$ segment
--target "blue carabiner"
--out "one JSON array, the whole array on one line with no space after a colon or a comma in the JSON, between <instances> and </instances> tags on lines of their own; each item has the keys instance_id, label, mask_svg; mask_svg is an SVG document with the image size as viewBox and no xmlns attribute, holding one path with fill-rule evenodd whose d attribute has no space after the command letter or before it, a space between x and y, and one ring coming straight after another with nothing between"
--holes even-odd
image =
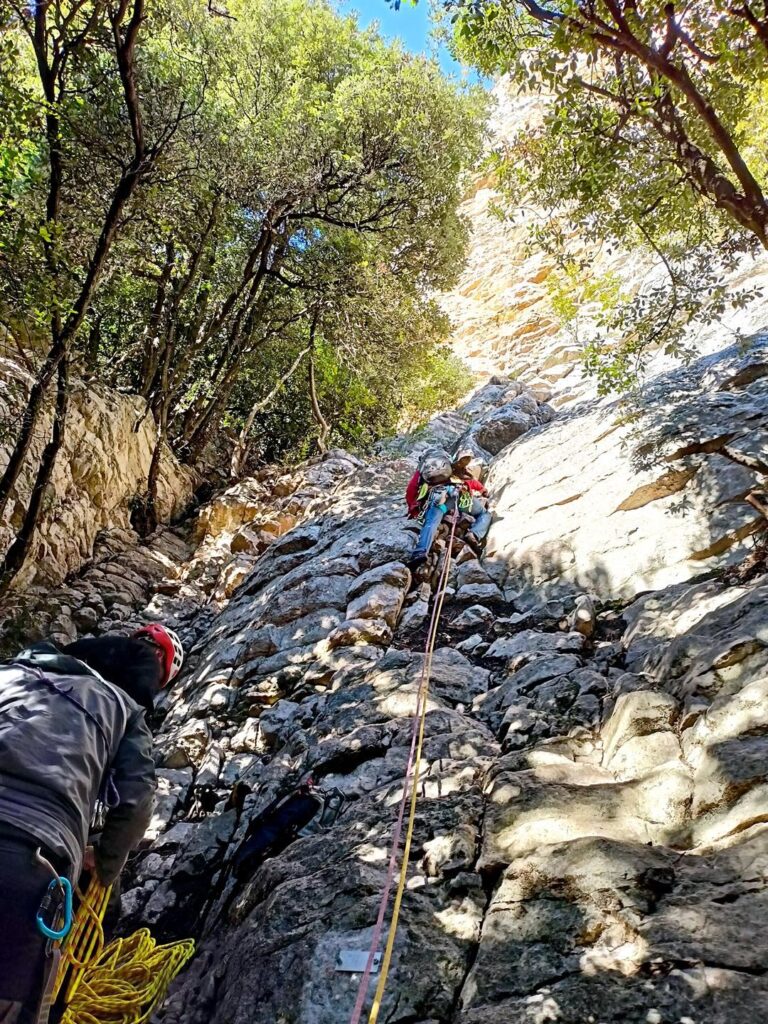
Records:
<instances>
[{"instance_id":1,"label":"blue carabiner","mask_svg":"<svg viewBox=\"0 0 768 1024\"><path fill-rule=\"evenodd\" d=\"M65 877L61 876L51 880L40 908L37 913L36 918L37 927L44 936L48 939L56 941L63 939L67 936L72 926L73 906L73 895L71 882ZM64 922L61 929L55 930L49 927L45 922L43 914L53 901L53 893L55 889L63 890L64 896Z\"/></svg>"}]
</instances>

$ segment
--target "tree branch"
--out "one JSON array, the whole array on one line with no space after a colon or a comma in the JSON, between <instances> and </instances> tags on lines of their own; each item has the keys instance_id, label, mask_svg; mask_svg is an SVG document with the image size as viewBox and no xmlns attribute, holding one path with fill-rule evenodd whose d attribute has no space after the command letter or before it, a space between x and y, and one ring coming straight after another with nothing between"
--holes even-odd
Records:
<instances>
[{"instance_id":1,"label":"tree branch","mask_svg":"<svg viewBox=\"0 0 768 1024\"><path fill-rule=\"evenodd\" d=\"M244 463L247 456L248 446L248 439L257 415L266 408L293 375L304 358L311 351L311 346L309 345L301 350L287 371L282 375L269 393L263 398L253 404L246 421L239 435L237 443L233 452L230 469L230 475L232 479L237 479L240 475Z\"/></svg>"}]
</instances>

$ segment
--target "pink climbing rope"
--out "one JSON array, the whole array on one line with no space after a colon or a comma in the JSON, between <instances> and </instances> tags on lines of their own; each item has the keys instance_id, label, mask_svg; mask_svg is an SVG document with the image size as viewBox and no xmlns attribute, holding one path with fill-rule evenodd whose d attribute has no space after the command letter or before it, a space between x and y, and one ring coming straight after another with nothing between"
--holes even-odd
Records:
<instances>
[{"instance_id":1,"label":"pink climbing rope","mask_svg":"<svg viewBox=\"0 0 768 1024\"><path fill-rule=\"evenodd\" d=\"M359 986L350 1024L360 1024L372 971L374 958L382 936L384 922L394 880L405 812L408 803L409 783L412 774L423 704L428 697L429 672L431 665L430 650L436 639L437 623L442 603L438 598L446 586L458 514L454 513L449 541L432 611L417 697L417 702L414 714L410 749L404 778L402 795L392 839L392 843L386 878L366 964Z\"/></svg>"}]
</instances>

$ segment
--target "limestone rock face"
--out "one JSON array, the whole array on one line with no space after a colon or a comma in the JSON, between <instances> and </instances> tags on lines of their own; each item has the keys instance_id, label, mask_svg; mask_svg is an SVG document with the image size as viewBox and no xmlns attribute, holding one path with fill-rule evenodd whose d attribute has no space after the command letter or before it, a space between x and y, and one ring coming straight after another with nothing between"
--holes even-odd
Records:
<instances>
[{"instance_id":1,"label":"limestone rock face","mask_svg":"<svg viewBox=\"0 0 768 1024\"><path fill-rule=\"evenodd\" d=\"M751 1024L765 1015L768 887L768 577L756 551L748 573L729 569L760 524L744 493L760 484L766 354L758 344L657 378L644 392L638 420L590 405L554 416L532 389L499 376L414 436L395 438L371 464L337 450L291 470L269 471L214 498L186 531L164 529L142 546L117 545L55 595L54 634L131 629L136 622L159 617L180 631L187 651L184 672L157 708L156 753L160 781L149 846L132 860L123 889L124 930L148 925L161 940L195 935L198 958L179 978L158 1018L166 1024L337 1024L351 1017L360 976L337 970L340 952L368 950L387 877L390 848L413 740L413 720L428 662L424 649L448 537L437 537L433 561L413 579L406 565L418 533L404 515L403 491L425 444L472 444L490 468L488 480L497 514L482 562L470 550L456 552L436 633L404 900L380 1020L398 1024ZM236 878L232 859L263 811L309 775L328 799L323 812L297 832L286 832L251 872ZM528 417L526 430L494 452L500 427ZM325 813L342 796L341 814Z\"/></svg>"},{"instance_id":2,"label":"limestone rock face","mask_svg":"<svg viewBox=\"0 0 768 1024\"><path fill-rule=\"evenodd\" d=\"M745 379L768 359L766 345L758 341L746 356L737 347L697 361L689 367L662 374L647 385L628 423L620 404L597 408L587 403L531 431L498 454L488 478L499 518L488 544L486 567L504 587L519 587L524 579L538 584L563 577L600 596L631 597L639 591L667 587L728 561L738 561L751 549L752 537L764 518L743 498L763 485L765 471L743 453L757 451L764 442L768 402L768 385L763 377L746 386L725 384L732 379Z\"/></svg>"},{"instance_id":3,"label":"limestone rock face","mask_svg":"<svg viewBox=\"0 0 768 1024\"><path fill-rule=\"evenodd\" d=\"M506 206L496 189L492 173L476 179L461 208L472 229L467 263L456 286L439 300L453 323L452 346L484 383L500 372L531 388L539 399L561 408L595 395L594 384L582 374L581 359L584 344L598 335L599 303L593 300L581 304L576 323L565 325L558 320L551 297L556 268L554 259L531 245L531 226L540 227L551 214L537 207L530 197L523 197L508 219L498 217L497 208ZM546 110L547 94L523 94L503 78L493 88L489 148L501 149L513 139L539 126ZM610 247L598 252L592 273L597 280L610 276L620 283L622 293L632 295L658 281L658 268L653 261L638 259L637 253ZM768 256L745 256L733 270L724 274L724 286L764 288L768 282ZM727 330L749 335L766 329L763 303L758 299L740 310L728 310ZM699 351L713 353L723 347L724 327L716 323L696 330L695 345ZM570 240L576 253L594 255L594 242L574 231ZM660 353L654 361L655 373L671 367L672 360Z\"/></svg>"},{"instance_id":4,"label":"limestone rock face","mask_svg":"<svg viewBox=\"0 0 768 1024\"><path fill-rule=\"evenodd\" d=\"M151 416L146 416L143 400L91 385L74 384L71 396L65 438L44 503L41 523L33 542L32 552L15 585L18 590L35 584L55 586L92 558L96 539L103 531L130 532L131 501L144 491L157 433ZM0 523L0 545L6 550L22 520L32 486L36 461L50 433L50 415L46 415L36 434L29 457L11 496L8 517ZM160 521L167 521L189 503L195 482L193 474L179 465L168 449L162 458L158 490L158 510ZM24 370L7 360L0 360L0 419L17 415L32 382ZM7 463L9 446L0 444L0 468Z\"/></svg>"},{"instance_id":5,"label":"limestone rock face","mask_svg":"<svg viewBox=\"0 0 768 1024\"><path fill-rule=\"evenodd\" d=\"M451 447L471 433L479 450L484 426L522 398L537 421L496 455L482 448L498 514L483 561L464 551L452 566L431 669L416 817L397 941L380 1019L425 1024L539 1024L545 1022L752 1024L767 998L764 970L768 694L767 581L756 571L736 582L715 573L697 580L702 564L722 569L735 551L721 545L700 563L681 554L680 539L741 510L733 461L721 450L718 395L728 394L733 411L762 402L759 349L694 368L648 392L649 411L670 466L699 464L679 495L706 471L734 500L686 505L680 516L650 517L671 496L648 498L631 447L617 444L604 472L597 458L577 452L584 420L562 413L552 420L530 390L503 380L487 384L461 409L433 420L426 434ZM124 929L148 925L162 940L192 934L200 941L197 962L178 979L159 1018L168 1024L337 1023L350 1018L360 977L336 970L340 951L367 951L382 892L425 663L424 645L446 538L437 540L437 562L414 582L406 564L417 537L401 496L426 435L393 440L381 458L369 465L340 452L241 484L210 502L184 537L169 530L152 542L165 561L152 580L120 570L127 548L60 591L74 629L129 628L143 617L161 616L181 631L189 656L179 683L161 701L156 754L161 780L150 848L137 856L125 881ZM319 816L238 881L231 859L260 812L310 773L325 794L343 794L346 804L336 820ZM557 535L571 544L571 562L549 573L523 551L519 533L535 545ZM740 414L742 450L757 450L758 423ZM658 523L656 550L678 552L666 565L645 561ZM619 554L617 518L639 514ZM122 573L135 593L108 596L107 583ZM584 503L545 498L570 492L580 472Z\"/></svg>"}]
</instances>

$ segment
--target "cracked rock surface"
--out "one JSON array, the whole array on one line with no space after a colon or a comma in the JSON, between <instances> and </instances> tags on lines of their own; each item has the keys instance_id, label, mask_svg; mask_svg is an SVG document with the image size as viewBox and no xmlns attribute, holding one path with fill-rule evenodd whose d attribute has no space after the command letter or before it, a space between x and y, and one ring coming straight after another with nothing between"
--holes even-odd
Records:
<instances>
[{"instance_id":1,"label":"cracked rock surface","mask_svg":"<svg viewBox=\"0 0 768 1024\"><path fill-rule=\"evenodd\" d=\"M655 383L646 395L644 441L627 439L603 412L557 417L530 392L500 377L417 436L393 440L371 465L337 450L290 473L244 482L210 503L187 532L166 534L166 573L128 603L122 625L160 616L180 630L189 652L185 671L157 716L158 803L147 847L132 859L123 891L124 930L147 924L163 940L194 934L200 949L157 1017L168 1024L339 1024L350 1017L359 978L335 969L340 950L367 950L378 908L405 766L441 547L422 580L412 580L406 564L417 534L403 514L402 494L419 450L432 442L473 444L491 464L490 481L499 511L484 562L462 553L452 569L433 662L415 830L394 959L380 1018L386 1024L749 1024L762 1018L768 995L768 578L758 571L736 582L720 572L734 556L735 544L696 563L687 544L692 537L753 521L754 509L738 503L733 472L761 475L723 453L740 423L740 451L757 451L762 426L734 409L764 407L763 349L726 354ZM327 829L316 822L240 882L229 864L254 815L309 772L347 797L341 817ZM637 446L657 442L663 447L660 476L681 460L698 460L681 493L705 479L723 487L724 501L693 500L680 522L671 512L670 479L638 501ZM544 570L529 551L556 535L569 545L570 561ZM525 431L493 454L494 438L527 415ZM726 430L717 411L725 394L733 409ZM88 572L71 585L88 589Z\"/></svg>"}]
</instances>

